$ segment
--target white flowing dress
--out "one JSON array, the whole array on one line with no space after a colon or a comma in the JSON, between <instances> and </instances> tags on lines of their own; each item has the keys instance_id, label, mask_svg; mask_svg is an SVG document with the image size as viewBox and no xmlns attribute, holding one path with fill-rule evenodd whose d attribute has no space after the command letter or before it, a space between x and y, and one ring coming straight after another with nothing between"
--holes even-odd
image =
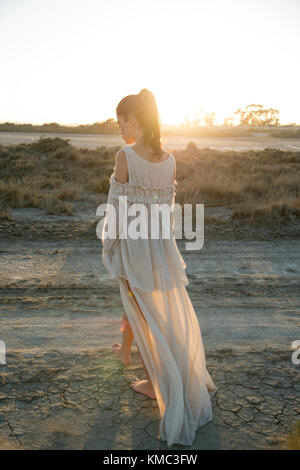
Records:
<instances>
[{"instance_id":1,"label":"white flowing dress","mask_svg":"<svg viewBox=\"0 0 300 470\"><path fill-rule=\"evenodd\" d=\"M109 274L119 282L122 303L136 342L152 381L156 395L161 418L159 431L161 439L169 445L175 444L192 445L197 428L212 420L211 396L216 392L216 387L206 367L205 355L199 323L185 286L189 283L185 271L186 265L178 249L174 233L174 212L170 211L171 228L171 236L163 238L162 234L163 216L160 220L159 237L151 239L151 204L167 204L169 208L174 209L177 181L173 181L175 158L170 152L168 159L160 162L149 162L138 155L131 147L127 146L121 149L126 153L129 180L126 184L116 181L114 171L110 178L110 185L108 197L108 207L105 215L102 233L102 260ZM124 237L126 223L131 224L130 206L135 203L141 203L147 208L149 231L147 238ZM108 224L114 211L109 209L114 206L117 216L116 239L108 234ZM128 213L127 219L118 215Z\"/></svg>"}]
</instances>

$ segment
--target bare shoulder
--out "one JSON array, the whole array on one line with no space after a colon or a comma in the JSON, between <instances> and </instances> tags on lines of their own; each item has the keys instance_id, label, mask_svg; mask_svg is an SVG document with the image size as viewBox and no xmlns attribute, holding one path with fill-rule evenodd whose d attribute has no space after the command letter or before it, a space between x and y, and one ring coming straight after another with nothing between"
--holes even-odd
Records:
<instances>
[{"instance_id":1,"label":"bare shoulder","mask_svg":"<svg viewBox=\"0 0 300 470\"><path fill-rule=\"evenodd\" d=\"M170 155L175 161L175 158L173 154L172 155L171 151L165 150L167 149L162 148L163 155L168 158Z\"/></svg>"},{"instance_id":2,"label":"bare shoulder","mask_svg":"<svg viewBox=\"0 0 300 470\"><path fill-rule=\"evenodd\" d=\"M124 183L128 181L128 172L126 156L125 151L121 149L116 153L115 160L115 176L116 180L122 183Z\"/></svg>"},{"instance_id":3,"label":"bare shoulder","mask_svg":"<svg viewBox=\"0 0 300 470\"><path fill-rule=\"evenodd\" d=\"M127 163L126 160L126 154L124 150L122 149L121 149L116 153L115 157L115 161L119 163Z\"/></svg>"},{"instance_id":4,"label":"bare shoulder","mask_svg":"<svg viewBox=\"0 0 300 470\"><path fill-rule=\"evenodd\" d=\"M169 153L170 154L172 153L170 152L164 148L161 148L161 149L163 156L168 157Z\"/></svg>"},{"instance_id":5,"label":"bare shoulder","mask_svg":"<svg viewBox=\"0 0 300 470\"><path fill-rule=\"evenodd\" d=\"M176 161L175 157L171 151L169 151L165 150L166 155L174 161L174 165L176 165Z\"/></svg>"},{"instance_id":6,"label":"bare shoulder","mask_svg":"<svg viewBox=\"0 0 300 470\"><path fill-rule=\"evenodd\" d=\"M167 153L171 158L173 162L173 166L174 170L173 173L173 177L172 181L174 182L176 179L176 160L174 155L172 154L174 153L168 152Z\"/></svg>"}]
</instances>

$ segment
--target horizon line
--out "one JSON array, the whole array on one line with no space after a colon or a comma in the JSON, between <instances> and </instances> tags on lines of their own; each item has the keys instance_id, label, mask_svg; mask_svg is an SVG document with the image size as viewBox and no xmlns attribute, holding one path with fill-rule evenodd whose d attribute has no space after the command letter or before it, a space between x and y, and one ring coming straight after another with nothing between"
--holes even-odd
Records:
<instances>
[{"instance_id":1,"label":"horizon line","mask_svg":"<svg viewBox=\"0 0 300 470\"><path fill-rule=\"evenodd\" d=\"M18 121L0 121L0 125L5 124L23 125L42 126L53 124L63 127L63 126L70 127L91 126L95 124L103 124L111 119L117 122L114 118L108 118L101 121L96 121L88 123L61 123L54 121L45 122L41 123L37 123ZM165 126L174 127L253 127L251 126L243 126L239 124L235 125L224 125L223 123L215 124L209 126L205 124L200 124L196 126L188 126L188 124L184 124L183 122L179 124L161 123L161 127ZM259 127L269 127L292 126L300 126L300 121L296 122L292 122L280 123L276 125L256 126Z\"/></svg>"}]
</instances>

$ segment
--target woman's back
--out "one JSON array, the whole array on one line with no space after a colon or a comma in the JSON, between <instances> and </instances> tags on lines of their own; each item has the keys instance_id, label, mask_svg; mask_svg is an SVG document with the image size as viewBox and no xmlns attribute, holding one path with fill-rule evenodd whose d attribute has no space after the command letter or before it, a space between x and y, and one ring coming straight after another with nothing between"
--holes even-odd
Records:
<instances>
[{"instance_id":1,"label":"woman's back","mask_svg":"<svg viewBox=\"0 0 300 470\"><path fill-rule=\"evenodd\" d=\"M112 219L120 222L117 239L103 238L103 262L114 278L123 277L129 280L132 286L148 292L158 289L162 291L170 290L176 285L187 285L188 281L185 271L186 265L178 249L173 232L173 214L177 183L174 179L175 159L172 154L168 154L168 158L157 162L149 162L136 153L131 146L122 148L123 154L121 158L122 172L121 179L125 181L124 162L124 153L126 157L128 177L126 182L119 181L116 177L116 168L111 176L108 202L114 205L116 211L111 211L111 217L107 216L107 221ZM137 207L131 207L136 204L143 204L145 211ZM126 230L126 237L118 235ZM137 263L137 259L143 259L145 263ZM120 217L120 214L126 214L128 218ZM104 233L108 224L104 223ZM124 198L119 196L126 196L126 203Z\"/></svg>"},{"instance_id":2,"label":"woman's back","mask_svg":"<svg viewBox=\"0 0 300 470\"><path fill-rule=\"evenodd\" d=\"M129 183L150 187L162 187L169 184L173 181L175 162L175 158L170 152L168 158L161 161L155 162L150 161L143 158L139 155L129 146L122 148L126 155L127 166L128 170L128 179Z\"/></svg>"}]
</instances>

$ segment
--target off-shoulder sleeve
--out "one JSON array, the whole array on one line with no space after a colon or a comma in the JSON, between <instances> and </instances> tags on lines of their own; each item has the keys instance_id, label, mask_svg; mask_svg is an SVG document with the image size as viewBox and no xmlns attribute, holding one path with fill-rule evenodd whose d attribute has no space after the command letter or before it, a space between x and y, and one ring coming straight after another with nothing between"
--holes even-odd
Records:
<instances>
[{"instance_id":1,"label":"off-shoulder sleeve","mask_svg":"<svg viewBox=\"0 0 300 470\"><path fill-rule=\"evenodd\" d=\"M103 247L102 252L102 258L105 265L106 265L106 257L112 254L119 242L123 227L122 221L124 220L120 216L124 207L124 201L122 197L118 197L122 195L121 191L117 194L111 178L107 202L107 206L103 225L101 238Z\"/></svg>"},{"instance_id":2,"label":"off-shoulder sleeve","mask_svg":"<svg viewBox=\"0 0 300 470\"><path fill-rule=\"evenodd\" d=\"M102 232L103 255L105 256L113 251L119 241L120 235L123 231L124 227L123 221L124 211L128 210L128 203L139 203L150 204L157 203L159 204L166 203L170 205L174 204L175 198L177 181L171 183L162 187L156 187L144 186L131 183L124 183L118 182L115 178L115 174L113 173L110 178L110 183L107 203L107 207ZM108 233L108 228L116 227L115 233L112 230ZM173 216L172 218L172 227L173 225ZM126 198L120 197L121 196L126 196Z\"/></svg>"}]
</instances>

